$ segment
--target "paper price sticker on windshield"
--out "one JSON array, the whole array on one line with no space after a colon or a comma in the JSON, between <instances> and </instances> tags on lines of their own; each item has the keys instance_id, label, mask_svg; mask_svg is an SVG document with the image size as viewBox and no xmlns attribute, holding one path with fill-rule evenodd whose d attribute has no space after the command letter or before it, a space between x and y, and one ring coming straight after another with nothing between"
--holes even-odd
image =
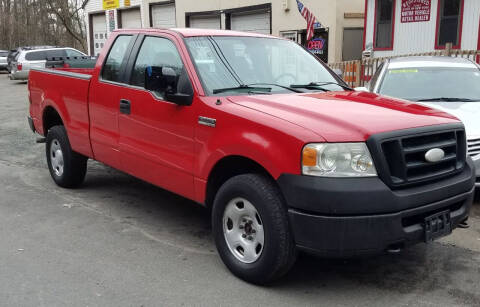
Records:
<instances>
[{"instance_id":1,"label":"paper price sticker on windshield","mask_svg":"<svg viewBox=\"0 0 480 307\"><path fill-rule=\"evenodd\" d=\"M424 22L430 20L431 10L431 0L402 0L401 11L401 23L418 22Z\"/></svg>"},{"instance_id":2,"label":"paper price sticker on windshield","mask_svg":"<svg viewBox=\"0 0 480 307\"><path fill-rule=\"evenodd\" d=\"M389 74L408 73L417 73L418 71L418 69L399 69L395 70L391 70L390 69Z\"/></svg>"}]
</instances>

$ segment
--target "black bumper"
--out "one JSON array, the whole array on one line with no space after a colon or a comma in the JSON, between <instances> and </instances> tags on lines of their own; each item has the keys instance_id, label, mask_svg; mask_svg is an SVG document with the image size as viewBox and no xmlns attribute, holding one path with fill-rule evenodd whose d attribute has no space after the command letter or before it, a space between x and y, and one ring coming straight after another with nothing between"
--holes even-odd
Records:
<instances>
[{"instance_id":1,"label":"black bumper","mask_svg":"<svg viewBox=\"0 0 480 307\"><path fill-rule=\"evenodd\" d=\"M289 207L289 216L296 243L299 248L317 253L327 257L347 257L366 254L376 254L391 248L401 247L424 241L425 237L423 223L425 217L444 210L450 210L452 229L467 218L473 201L475 179L472 162L469 158L463 172L447 179L425 185L398 190L391 190L378 178L325 178L284 174L279 177L278 182Z\"/></svg>"}]
</instances>

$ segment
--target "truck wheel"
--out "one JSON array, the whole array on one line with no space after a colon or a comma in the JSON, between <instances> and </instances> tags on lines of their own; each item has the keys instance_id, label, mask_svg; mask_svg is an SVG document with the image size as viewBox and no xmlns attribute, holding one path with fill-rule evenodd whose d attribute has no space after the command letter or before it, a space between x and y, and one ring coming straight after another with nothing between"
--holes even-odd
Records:
<instances>
[{"instance_id":1,"label":"truck wheel","mask_svg":"<svg viewBox=\"0 0 480 307\"><path fill-rule=\"evenodd\" d=\"M48 132L46 142L46 151L47 163L52 177L56 184L65 188L73 188L79 186L84 180L86 174L87 164L87 158L73 151L72 151L65 128L62 126L53 126Z\"/></svg>"},{"instance_id":2,"label":"truck wheel","mask_svg":"<svg viewBox=\"0 0 480 307\"><path fill-rule=\"evenodd\" d=\"M265 284L271 282L285 274L295 262L296 256L295 244L289 226L287 210L279 190L270 179L258 174L237 175L225 182L219 190L215 198L212 213L212 227L216 245L221 258L230 271L238 277L252 283L259 284Z\"/></svg>"}]
</instances>

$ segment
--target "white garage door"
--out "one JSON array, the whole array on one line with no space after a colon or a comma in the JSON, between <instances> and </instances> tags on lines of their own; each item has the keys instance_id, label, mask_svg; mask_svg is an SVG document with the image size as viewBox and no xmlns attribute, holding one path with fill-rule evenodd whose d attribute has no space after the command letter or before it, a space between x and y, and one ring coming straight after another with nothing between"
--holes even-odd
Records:
<instances>
[{"instance_id":1,"label":"white garage door","mask_svg":"<svg viewBox=\"0 0 480 307\"><path fill-rule=\"evenodd\" d=\"M153 5L151 8L152 26L156 28L172 28L176 27L175 4L165 4L161 5Z\"/></svg>"},{"instance_id":2,"label":"white garage door","mask_svg":"<svg viewBox=\"0 0 480 307\"><path fill-rule=\"evenodd\" d=\"M244 13L232 13L230 21L231 21L231 30L253 32L265 34L270 34L270 11L259 11Z\"/></svg>"},{"instance_id":3,"label":"white garage door","mask_svg":"<svg viewBox=\"0 0 480 307\"><path fill-rule=\"evenodd\" d=\"M220 16L190 16L189 19L190 22L189 27L192 28L213 29L220 29Z\"/></svg>"},{"instance_id":4,"label":"white garage door","mask_svg":"<svg viewBox=\"0 0 480 307\"><path fill-rule=\"evenodd\" d=\"M140 28L142 27L141 22L141 18L140 9L132 9L128 10L122 10L120 15L121 17L121 27L124 28L129 29Z\"/></svg>"},{"instance_id":5,"label":"white garage door","mask_svg":"<svg viewBox=\"0 0 480 307\"><path fill-rule=\"evenodd\" d=\"M98 55L103 47L106 41L107 37L106 16L103 14L99 15L96 15L92 16L92 21L93 45L93 53L94 55Z\"/></svg>"}]
</instances>

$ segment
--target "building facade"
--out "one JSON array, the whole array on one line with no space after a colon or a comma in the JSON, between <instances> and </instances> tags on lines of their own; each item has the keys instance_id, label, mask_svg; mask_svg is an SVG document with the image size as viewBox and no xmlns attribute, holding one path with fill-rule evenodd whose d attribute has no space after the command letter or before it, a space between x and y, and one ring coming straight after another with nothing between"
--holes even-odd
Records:
<instances>
[{"instance_id":1,"label":"building facade","mask_svg":"<svg viewBox=\"0 0 480 307\"><path fill-rule=\"evenodd\" d=\"M365 23L365 30L364 49L373 51L373 57L379 57L401 55L415 53L431 52L437 50L444 49L447 43L452 43L454 49L471 50L480 49L480 0L365 0L365 7L366 14Z\"/></svg>"},{"instance_id":2,"label":"building facade","mask_svg":"<svg viewBox=\"0 0 480 307\"><path fill-rule=\"evenodd\" d=\"M145 0L90 0L85 7L88 38L89 53L96 56L103 46L110 32L119 28L137 28L158 27L162 28L187 27L221 29L256 32L273 35L290 39L303 45L322 59L329 62L357 59L361 57L363 43L364 11L364 0L300 0L314 14L322 26L315 30L315 37L310 41L306 42L306 21L300 14L295 0L272 0L268 2L260 0L177 0L173 1Z\"/></svg>"}]
</instances>

